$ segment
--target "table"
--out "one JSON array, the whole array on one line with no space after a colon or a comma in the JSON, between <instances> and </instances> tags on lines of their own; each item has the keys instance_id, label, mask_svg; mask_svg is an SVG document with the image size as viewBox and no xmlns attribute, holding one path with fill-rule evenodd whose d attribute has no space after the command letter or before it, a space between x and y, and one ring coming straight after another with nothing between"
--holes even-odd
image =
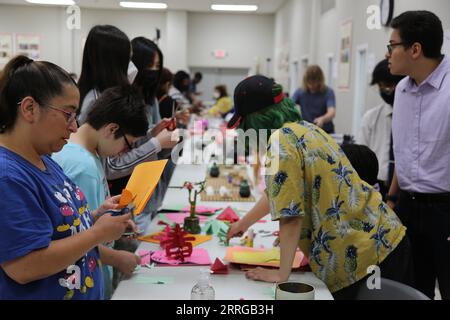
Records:
<instances>
[{"instance_id":1,"label":"table","mask_svg":"<svg viewBox=\"0 0 450 320\"><path fill-rule=\"evenodd\" d=\"M144 267L137 271L133 277L120 283L111 299L116 300L189 300L192 287L196 284L201 269L209 267L183 266L185 267L156 267L151 269ZM211 275L211 284L215 290L215 300L273 300L273 284L255 281L246 279L243 271L230 266L228 275ZM170 186L180 186L186 181L202 181L205 177L207 169L205 165L182 164L177 166L170 182ZM316 291L316 300L332 300L333 298L326 285L311 272L296 272L291 274L289 280L303 282L314 286ZM263 237L257 233L261 230L270 231L278 229L278 223L271 221L268 215L265 223L257 223L252 227L257 235L254 241L254 247L265 246L267 249L271 247L275 237ZM169 187L162 205L162 209L187 206L187 191ZM226 247L220 244L216 236L212 240L198 246L208 250L212 263L217 257L222 260L225 255ZM201 205L225 208L229 206L238 210L238 214L244 214L255 204L242 202L200 202L196 205ZM145 284L136 282L137 276L166 277L173 279L173 283L167 284ZM137 250L159 250L159 245L142 242ZM156 224L159 219L155 218L150 225L146 234L158 231L162 228ZM230 245L239 245L239 239L233 239ZM258 194L254 194L256 199L260 198ZM182 157L189 157L188 154Z\"/></svg>"}]
</instances>

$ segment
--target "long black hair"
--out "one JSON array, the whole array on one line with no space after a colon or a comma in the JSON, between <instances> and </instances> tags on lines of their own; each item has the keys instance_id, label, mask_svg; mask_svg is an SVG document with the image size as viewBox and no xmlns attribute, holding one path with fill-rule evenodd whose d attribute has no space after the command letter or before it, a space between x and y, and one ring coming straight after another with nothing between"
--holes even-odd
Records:
<instances>
[{"instance_id":1,"label":"long black hair","mask_svg":"<svg viewBox=\"0 0 450 320\"><path fill-rule=\"evenodd\" d=\"M34 61L22 55L11 59L2 72L0 78L0 133L5 133L13 130L18 114L18 104L26 97L30 96L43 107L53 98L63 93L65 86L70 85L76 87L76 83L67 72L58 66L52 63L44 61Z\"/></svg>"},{"instance_id":2,"label":"long black hair","mask_svg":"<svg viewBox=\"0 0 450 320\"><path fill-rule=\"evenodd\" d=\"M83 55L82 70L78 84L80 91L80 107L85 97L89 91L94 89L102 92L108 88L120 85L125 85L129 84L127 76L128 67L131 53L131 45L129 39L126 34L114 26L108 25L97 25L91 29L86 40Z\"/></svg>"},{"instance_id":3,"label":"long black hair","mask_svg":"<svg viewBox=\"0 0 450 320\"><path fill-rule=\"evenodd\" d=\"M132 60L138 70L138 73L134 82L134 84L140 89L147 104L152 104L155 98L158 87L161 80L163 65L163 54L157 45L152 41L144 37L137 37L131 41L133 52ZM149 70L149 68L153 66L158 54L160 61L160 65L158 70Z\"/></svg>"}]
</instances>

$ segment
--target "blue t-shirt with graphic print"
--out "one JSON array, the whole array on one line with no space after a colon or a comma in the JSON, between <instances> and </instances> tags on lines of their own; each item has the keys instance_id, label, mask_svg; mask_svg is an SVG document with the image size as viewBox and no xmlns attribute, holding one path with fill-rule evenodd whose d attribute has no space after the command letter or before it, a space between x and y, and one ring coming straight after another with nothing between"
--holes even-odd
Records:
<instances>
[{"instance_id":1,"label":"blue t-shirt with graphic print","mask_svg":"<svg viewBox=\"0 0 450 320\"><path fill-rule=\"evenodd\" d=\"M43 171L20 156L0 146L0 206L1 210L0 227L0 265L27 255L34 251L48 247L52 241L63 239L84 231L90 228L93 223L84 194L63 172L61 168L48 156L41 157L47 169ZM11 279L0 266L0 299L28 299L32 300L45 299L53 300L60 299L88 300L103 299L103 278L101 272L101 264L98 249L94 248L88 252L71 267L46 278L22 285Z\"/></svg>"}]
</instances>

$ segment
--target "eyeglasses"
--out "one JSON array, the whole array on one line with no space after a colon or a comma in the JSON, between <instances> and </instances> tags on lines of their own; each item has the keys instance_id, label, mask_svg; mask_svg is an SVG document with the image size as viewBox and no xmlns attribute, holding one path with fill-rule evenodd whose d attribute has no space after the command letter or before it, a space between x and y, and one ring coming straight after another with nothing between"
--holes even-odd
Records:
<instances>
[{"instance_id":1,"label":"eyeglasses","mask_svg":"<svg viewBox=\"0 0 450 320\"><path fill-rule=\"evenodd\" d=\"M392 43L387 45L387 47L389 54L392 54L394 48L398 46L403 46L406 44L402 42L398 43Z\"/></svg>"},{"instance_id":2,"label":"eyeglasses","mask_svg":"<svg viewBox=\"0 0 450 320\"><path fill-rule=\"evenodd\" d=\"M125 134L122 130L118 129L120 130L123 137L127 146L128 150L132 150L133 148L131 144L127 138Z\"/></svg>"},{"instance_id":3,"label":"eyeglasses","mask_svg":"<svg viewBox=\"0 0 450 320\"><path fill-rule=\"evenodd\" d=\"M76 112L70 112L66 111L54 106L47 104L43 105L41 105L51 109L62 112L66 116L66 120L68 124L70 124L74 121L76 120L77 114ZM22 101L21 101L17 103L17 105L21 105Z\"/></svg>"},{"instance_id":4,"label":"eyeglasses","mask_svg":"<svg viewBox=\"0 0 450 320\"><path fill-rule=\"evenodd\" d=\"M76 120L77 114L76 112L69 112L58 108L51 105L46 104L45 106L49 108L54 110L59 111L65 114L68 124L70 124L74 121Z\"/></svg>"}]
</instances>

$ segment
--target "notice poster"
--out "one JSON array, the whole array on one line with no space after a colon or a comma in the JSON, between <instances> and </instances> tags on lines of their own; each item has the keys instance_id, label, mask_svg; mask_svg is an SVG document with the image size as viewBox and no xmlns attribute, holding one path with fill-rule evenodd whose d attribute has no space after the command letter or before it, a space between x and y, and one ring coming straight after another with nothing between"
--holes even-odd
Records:
<instances>
[{"instance_id":1,"label":"notice poster","mask_svg":"<svg viewBox=\"0 0 450 320\"><path fill-rule=\"evenodd\" d=\"M40 36L36 35L18 34L16 37L16 55L24 55L31 59L35 60L39 60L41 55Z\"/></svg>"},{"instance_id":2,"label":"notice poster","mask_svg":"<svg viewBox=\"0 0 450 320\"><path fill-rule=\"evenodd\" d=\"M350 87L351 69L351 61L352 39L352 20L347 20L342 23L340 29L340 44L339 61L338 82L338 86L339 90L344 91L348 91Z\"/></svg>"}]
</instances>

